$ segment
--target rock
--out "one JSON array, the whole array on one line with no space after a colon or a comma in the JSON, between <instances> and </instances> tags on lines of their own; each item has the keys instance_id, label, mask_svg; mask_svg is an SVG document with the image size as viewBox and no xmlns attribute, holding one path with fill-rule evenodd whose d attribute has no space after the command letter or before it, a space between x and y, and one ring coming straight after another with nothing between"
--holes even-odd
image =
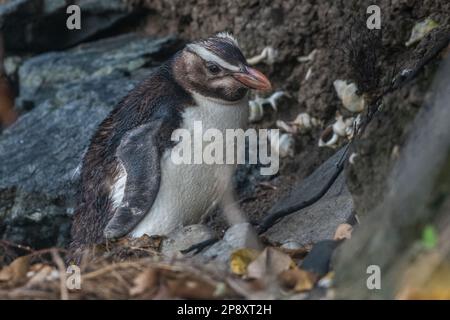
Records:
<instances>
[{"instance_id":1,"label":"rock","mask_svg":"<svg viewBox=\"0 0 450 320\"><path fill-rule=\"evenodd\" d=\"M162 254L171 255L178 253L182 250L188 249L191 246L207 240L215 238L216 236L210 228L205 225L201 224L197 224L186 226L169 234L162 244L161 250Z\"/></svg>"},{"instance_id":2,"label":"rock","mask_svg":"<svg viewBox=\"0 0 450 320\"><path fill-rule=\"evenodd\" d=\"M347 221L352 214L353 206L352 197L347 188L345 180L345 176L341 173L335 182L325 195L318 201L312 205L304 209L294 213L284 218L268 230L265 234L270 241L277 243L296 242L302 246L322 240L329 239L333 239L335 231L338 225ZM317 194L329 179L335 170L335 165L340 159L344 150L342 149L334 155L317 169L309 176L293 188L290 194L278 201L271 209L269 213L306 200Z\"/></svg>"},{"instance_id":3,"label":"rock","mask_svg":"<svg viewBox=\"0 0 450 320\"><path fill-rule=\"evenodd\" d=\"M121 0L76 0L70 2L79 6L81 10L81 30L69 30L66 25L66 21L69 16L66 12L68 5L64 0L12 0L0 6L0 27L3 31L7 50L15 52L40 52L47 50L64 49L75 45L111 30L127 20L136 20L139 11L133 9Z\"/></svg>"},{"instance_id":4,"label":"rock","mask_svg":"<svg viewBox=\"0 0 450 320\"><path fill-rule=\"evenodd\" d=\"M228 265L229 259L232 252L237 249L244 248L249 248L256 249L260 248L257 236L253 227L248 223L240 223L232 226L227 230L222 240L219 241L203 252L201 256L211 259L224 263L226 265Z\"/></svg>"},{"instance_id":5,"label":"rock","mask_svg":"<svg viewBox=\"0 0 450 320\"><path fill-rule=\"evenodd\" d=\"M238 248L254 248L255 244L254 241L255 240L254 235L254 230L252 226L248 223L242 223L234 225L228 229L224 236L224 240L231 246Z\"/></svg>"},{"instance_id":6,"label":"rock","mask_svg":"<svg viewBox=\"0 0 450 320\"><path fill-rule=\"evenodd\" d=\"M172 37L160 39L144 38L133 35L127 35L83 45L65 52L44 54L25 61L20 70L21 78L21 99L25 98L37 105L34 109L20 117L17 122L0 136L0 237L37 248L55 245L63 245L67 239L71 215L74 209L74 197L79 173L76 169L80 164L84 152L95 129L122 97L151 71L144 68L158 64L159 59L175 50L175 41Z\"/></svg>"},{"instance_id":7,"label":"rock","mask_svg":"<svg viewBox=\"0 0 450 320\"><path fill-rule=\"evenodd\" d=\"M290 250L296 250L301 248L304 246L302 246L298 243L294 241L289 241L287 242L282 244L281 248L287 249Z\"/></svg>"},{"instance_id":8,"label":"rock","mask_svg":"<svg viewBox=\"0 0 450 320\"><path fill-rule=\"evenodd\" d=\"M309 253L303 261L301 267L302 269L313 273L321 277L322 277L328 273L330 269L330 264L333 253L339 243L339 242L332 240L324 240L318 242L314 245Z\"/></svg>"},{"instance_id":9,"label":"rock","mask_svg":"<svg viewBox=\"0 0 450 320\"><path fill-rule=\"evenodd\" d=\"M46 53L28 60L22 64L19 70L20 96L17 104L20 106L32 104L36 105L53 96L57 100L63 100L67 97L67 93L59 94L54 93L68 88L82 97L85 93L87 88L79 83L87 84L90 80L102 79L108 76L112 79L127 76L141 68L155 66L161 62L161 58L165 59L175 51L180 42L174 37L168 37L157 39L150 37L141 37L135 34L128 34L82 45L67 51ZM57 103L62 104L67 101L60 101Z\"/></svg>"}]
</instances>

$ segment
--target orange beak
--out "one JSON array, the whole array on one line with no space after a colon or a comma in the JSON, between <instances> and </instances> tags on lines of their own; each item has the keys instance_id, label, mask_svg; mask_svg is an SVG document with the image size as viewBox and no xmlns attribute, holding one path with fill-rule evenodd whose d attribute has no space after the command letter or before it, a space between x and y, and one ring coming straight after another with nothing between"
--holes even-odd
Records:
<instances>
[{"instance_id":1,"label":"orange beak","mask_svg":"<svg viewBox=\"0 0 450 320\"><path fill-rule=\"evenodd\" d=\"M249 88L258 90L263 91L269 91L272 87L270 82L266 76L257 70L253 68L246 66L244 71L234 73L233 76L234 78Z\"/></svg>"}]
</instances>

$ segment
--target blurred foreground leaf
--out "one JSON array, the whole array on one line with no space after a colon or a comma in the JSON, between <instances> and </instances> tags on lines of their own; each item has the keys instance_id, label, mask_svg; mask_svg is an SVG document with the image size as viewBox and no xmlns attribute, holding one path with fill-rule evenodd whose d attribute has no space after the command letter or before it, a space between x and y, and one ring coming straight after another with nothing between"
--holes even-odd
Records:
<instances>
[{"instance_id":1,"label":"blurred foreground leaf","mask_svg":"<svg viewBox=\"0 0 450 320\"><path fill-rule=\"evenodd\" d=\"M435 248L438 242L438 237L435 228L431 225L427 225L424 229L422 235L422 242L423 246L427 249L431 249Z\"/></svg>"},{"instance_id":2,"label":"blurred foreground leaf","mask_svg":"<svg viewBox=\"0 0 450 320\"><path fill-rule=\"evenodd\" d=\"M256 259L258 255L258 251L257 251L253 249L243 248L244 249L239 249L235 251L231 254L231 258L230 263L231 272L237 275L243 275L247 273L247 269L249 264L254 260Z\"/></svg>"}]
</instances>

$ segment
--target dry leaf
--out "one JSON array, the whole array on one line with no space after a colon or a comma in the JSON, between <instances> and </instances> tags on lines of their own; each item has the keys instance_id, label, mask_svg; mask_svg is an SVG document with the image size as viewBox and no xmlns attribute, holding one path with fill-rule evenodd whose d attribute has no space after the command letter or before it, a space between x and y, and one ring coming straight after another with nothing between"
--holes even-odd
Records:
<instances>
[{"instance_id":1,"label":"dry leaf","mask_svg":"<svg viewBox=\"0 0 450 320\"><path fill-rule=\"evenodd\" d=\"M426 18L425 20L418 23L416 23L411 32L410 38L405 44L407 47L412 45L413 44L418 42L434 29L440 25L435 21L430 18Z\"/></svg>"},{"instance_id":2,"label":"dry leaf","mask_svg":"<svg viewBox=\"0 0 450 320\"><path fill-rule=\"evenodd\" d=\"M158 273L155 269L151 268L148 268L142 272L137 276L136 277L133 282L134 286L131 288L129 292L131 296L137 296L147 292L147 293L151 294L153 290L156 286L158 281Z\"/></svg>"},{"instance_id":3,"label":"dry leaf","mask_svg":"<svg viewBox=\"0 0 450 320\"><path fill-rule=\"evenodd\" d=\"M254 260L256 259L258 255L258 251L257 251L253 249L243 248L244 249L239 249L235 251L231 254L230 264L231 272L237 275L243 275L247 273L247 269L249 264Z\"/></svg>"},{"instance_id":4,"label":"dry leaf","mask_svg":"<svg viewBox=\"0 0 450 320\"><path fill-rule=\"evenodd\" d=\"M339 240L350 239L352 234L353 228L350 224L344 223L345 224L340 224L337 228L334 236L334 240L339 241Z\"/></svg>"},{"instance_id":5,"label":"dry leaf","mask_svg":"<svg viewBox=\"0 0 450 320\"><path fill-rule=\"evenodd\" d=\"M29 267L30 260L30 256L23 256L16 259L9 265L3 268L0 272L0 282L7 282L11 285L15 285L24 281L28 278L26 277Z\"/></svg>"},{"instance_id":6,"label":"dry leaf","mask_svg":"<svg viewBox=\"0 0 450 320\"><path fill-rule=\"evenodd\" d=\"M262 281L258 280L247 280L249 279L244 280L239 278L234 277L230 277L227 279L227 283L235 292L249 300L255 300L262 299L261 294L266 287Z\"/></svg>"},{"instance_id":7,"label":"dry leaf","mask_svg":"<svg viewBox=\"0 0 450 320\"><path fill-rule=\"evenodd\" d=\"M313 245L309 244L299 248L293 249L281 247L279 249L283 252L287 254L293 259L303 259L311 250Z\"/></svg>"},{"instance_id":8,"label":"dry leaf","mask_svg":"<svg viewBox=\"0 0 450 320\"><path fill-rule=\"evenodd\" d=\"M32 269L36 270L30 279L27 284L27 287L31 287L46 280L51 274L53 270L52 266L47 265L37 264L38 265L34 265L29 269L34 270Z\"/></svg>"},{"instance_id":9,"label":"dry leaf","mask_svg":"<svg viewBox=\"0 0 450 320\"><path fill-rule=\"evenodd\" d=\"M249 278L258 279L265 277L269 275L274 275L276 276L282 272L296 265L290 257L290 256L280 251L270 247L268 247L252 262L248 266L247 270L247 274Z\"/></svg>"},{"instance_id":10,"label":"dry leaf","mask_svg":"<svg viewBox=\"0 0 450 320\"><path fill-rule=\"evenodd\" d=\"M213 285L203 280L189 277L181 277L179 278L167 280L167 287L171 297L186 299L212 299L216 297L214 295L217 290L217 286L213 286Z\"/></svg>"},{"instance_id":11,"label":"dry leaf","mask_svg":"<svg viewBox=\"0 0 450 320\"><path fill-rule=\"evenodd\" d=\"M286 270L280 274L280 280L283 285L288 288L292 289L296 292L301 292L311 290L314 286L314 285L317 280L317 276L307 271L297 268Z\"/></svg>"}]
</instances>

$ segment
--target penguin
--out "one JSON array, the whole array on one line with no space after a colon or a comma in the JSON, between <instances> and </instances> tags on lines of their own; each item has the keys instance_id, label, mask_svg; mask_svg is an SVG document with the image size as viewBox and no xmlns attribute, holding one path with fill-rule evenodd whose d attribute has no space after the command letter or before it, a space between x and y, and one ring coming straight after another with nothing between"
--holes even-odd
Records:
<instances>
[{"instance_id":1,"label":"penguin","mask_svg":"<svg viewBox=\"0 0 450 320\"><path fill-rule=\"evenodd\" d=\"M248 93L251 89L265 91L271 90L271 83L265 75L248 65L235 38L227 33L220 33L211 37L190 43L159 67L124 97L100 125L91 139L90 144L82 160L79 196L72 223L70 248L77 249L126 236L137 237L144 235L165 235L182 226L199 223L202 217L221 201L223 193L219 177L226 172L227 164L174 164L169 153L178 145L171 138L173 131L181 128L192 131L196 120L201 122L204 129L215 128L223 132L227 129L246 129L248 117Z\"/></svg>"}]
</instances>

